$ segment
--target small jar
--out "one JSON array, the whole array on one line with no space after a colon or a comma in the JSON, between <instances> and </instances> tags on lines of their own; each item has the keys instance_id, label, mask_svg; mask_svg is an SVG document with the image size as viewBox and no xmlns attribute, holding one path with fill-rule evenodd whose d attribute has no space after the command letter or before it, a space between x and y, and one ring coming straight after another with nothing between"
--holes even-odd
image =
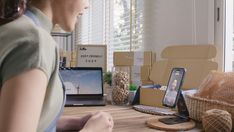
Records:
<instances>
[{"instance_id":1,"label":"small jar","mask_svg":"<svg viewBox=\"0 0 234 132\"><path fill-rule=\"evenodd\" d=\"M128 95L129 105L131 105L135 97L136 91L137 90L133 91L129 91L129 97Z\"/></svg>"},{"instance_id":2,"label":"small jar","mask_svg":"<svg viewBox=\"0 0 234 132\"><path fill-rule=\"evenodd\" d=\"M111 86L107 84L105 84L105 91L104 89L106 96L106 100L107 104L111 104L112 102L112 86Z\"/></svg>"},{"instance_id":3,"label":"small jar","mask_svg":"<svg viewBox=\"0 0 234 132\"><path fill-rule=\"evenodd\" d=\"M129 102L129 105L132 105L133 100L134 100L137 89L137 85L133 84L130 84L129 89L129 94L128 98Z\"/></svg>"},{"instance_id":4,"label":"small jar","mask_svg":"<svg viewBox=\"0 0 234 132\"><path fill-rule=\"evenodd\" d=\"M112 85L113 89L112 94L112 104L117 105L128 105L129 86L129 82L130 78L129 80L130 74L129 76L130 71L129 67L113 67L112 72L113 76L112 74Z\"/></svg>"}]
</instances>

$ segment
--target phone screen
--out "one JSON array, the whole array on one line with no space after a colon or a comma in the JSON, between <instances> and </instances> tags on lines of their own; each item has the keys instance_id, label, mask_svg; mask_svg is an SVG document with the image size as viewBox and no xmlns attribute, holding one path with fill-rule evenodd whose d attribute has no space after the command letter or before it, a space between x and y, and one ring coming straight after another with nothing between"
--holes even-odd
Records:
<instances>
[{"instance_id":1,"label":"phone screen","mask_svg":"<svg viewBox=\"0 0 234 132\"><path fill-rule=\"evenodd\" d=\"M169 107L173 107L171 108L175 107L178 99L178 97L180 93L180 87L182 86L183 78L185 73L185 69L183 68L173 68L171 72L171 73L168 83L167 87L163 100L163 105Z\"/></svg>"}]
</instances>

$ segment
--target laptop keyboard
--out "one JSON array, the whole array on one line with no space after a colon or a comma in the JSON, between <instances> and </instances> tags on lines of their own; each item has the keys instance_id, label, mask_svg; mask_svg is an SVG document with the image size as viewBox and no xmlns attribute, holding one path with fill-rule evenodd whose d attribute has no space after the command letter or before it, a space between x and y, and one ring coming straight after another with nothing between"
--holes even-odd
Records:
<instances>
[{"instance_id":1,"label":"laptop keyboard","mask_svg":"<svg viewBox=\"0 0 234 132\"><path fill-rule=\"evenodd\" d=\"M175 111L173 111L170 109L168 109L156 107L143 105L134 105L133 108L134 109L141 112L155 115L171 115L175 114Z\"/></svg>"},{"instance_id":2,"label":"laptop keyboard","mask_svg":"<svg viewBox=\"0 0 234 132\"><path fill-rule=\"evenodd\" d=\"M87 98L73 97L71 98L67 98L66 102L66 106L92 106L101 105L105 105L105 102L102 96L100 99L100 97L96 98L98 97L94 98L89 98L85 97Z\"/></svg>"},{"instance_id":3,"label":"laptop keyboard","mask_svg":"<svg viewBox=\"0 0 234 132\"><path fill-rule=\"evenodd\" d=\"M94 100L103 100L103 98L91 98L87 97L89 98L85 97L87 98L66 98L70 101L77 101L77 100L81 101Z\"/></svg>"}]
</instances>

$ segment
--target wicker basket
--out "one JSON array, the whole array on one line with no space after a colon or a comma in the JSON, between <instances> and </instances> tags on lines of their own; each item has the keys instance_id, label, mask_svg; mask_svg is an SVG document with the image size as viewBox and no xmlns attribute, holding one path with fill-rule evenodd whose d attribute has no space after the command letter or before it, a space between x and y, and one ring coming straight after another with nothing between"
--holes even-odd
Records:
<instances>
[{"instance_id":1,"label":"wicker basket","mask_svg":"<svg viewBox=\"0 0 234 132\"><path fill-rule=\"evenodd\" d=\"M202 121L202 117L205 111L212 109L217 109L224 110L228 112L232 115L232 122L234 122L234 104L230 104L223 102L215 100L210 100L203 98L197 97L192 94L185 94L185 98L187 107L189 112L190 118L191 118L197 121Z\"/></svg>"}]
</instances>

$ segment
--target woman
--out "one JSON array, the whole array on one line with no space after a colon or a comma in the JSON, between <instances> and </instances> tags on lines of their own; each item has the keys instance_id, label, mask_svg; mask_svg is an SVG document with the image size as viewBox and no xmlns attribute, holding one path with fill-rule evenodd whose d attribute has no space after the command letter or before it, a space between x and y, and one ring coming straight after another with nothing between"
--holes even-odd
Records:
<instances>
[{"instance_id":1,"label":"woman","mask_svg":"<svg viewBox=\"0 0 234 132\"><path fill-rule=\"evenodd\" d=\"M112 118L109 114L102 112L88 115L82 118L68 117L59 118L62 112L64 99L64 93L61 82L58 75L58 63L59 61L58 48L50 34L53 24L59 24L65 31L71 31L74 29L77 16L82 13L87 4L87 0L33 0L26 2L26 0L0 0L0 86L0 132L32 132L36 131L43 132L51 132L56 131L56 123L58 131L69 130L76 130L84 132L99 131L103 131L107 132L112 130L113 126L113 122Z\"/></svg>"}]
</instances>

